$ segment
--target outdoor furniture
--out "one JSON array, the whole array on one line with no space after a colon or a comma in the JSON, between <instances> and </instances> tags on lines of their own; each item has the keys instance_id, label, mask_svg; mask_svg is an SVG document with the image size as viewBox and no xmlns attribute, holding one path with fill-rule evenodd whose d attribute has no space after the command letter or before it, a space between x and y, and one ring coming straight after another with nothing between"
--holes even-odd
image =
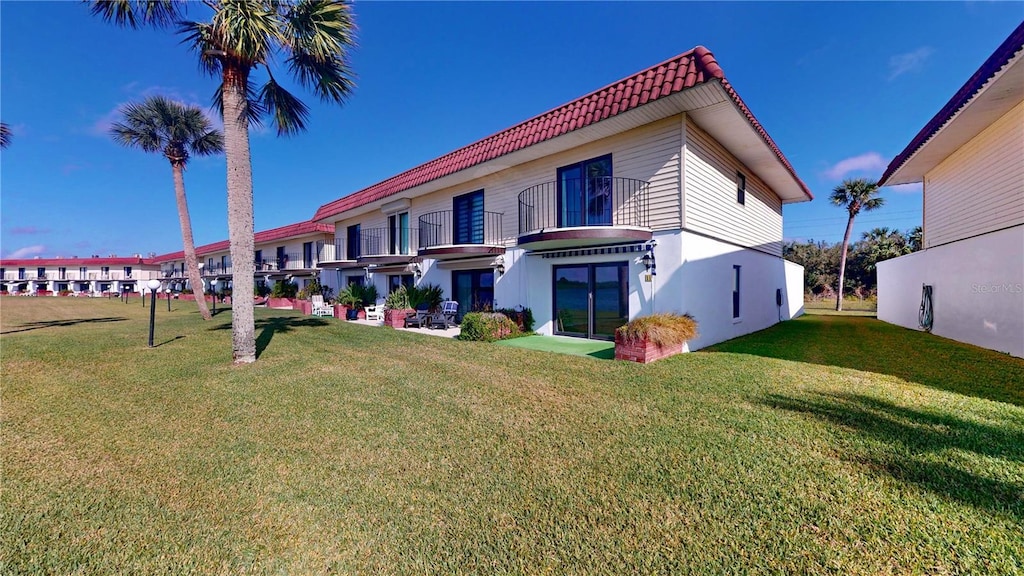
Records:
<instances>
[{"instance_id":1,"label":"outdoor furniture","mask_svg":"<svg viewBox=\"0 0 1024 576\"><path fill-rule=\"evenodd\" d=\"M318 295L311 295L311 303L312 305L311 314L319 317L330 316L334 316L333 307L325 303L323 296L318 294Z\"/></svg>"},{"instance_id":2,"label":"outdoor furniture","mask_svg":"<svg viewBox=\"0 0 1024 576\"><path fill-rule=\"evenodd\" d=\"M429 327L440 326L446 329L452 326L456 325L456 318L458 310L458 301L443 301L441 310L431 316L428 325Z\"/></svg>"},{"instance_id":3,"label":"outdoor furniture","mask_svg":"<svg viewBox=\"0 0 1024 576\"><path fill-rule=\"evenodd\" d=\"M384 321L384 305L380 304L371 306L367 306L364 308L365 312L365 319L371 321Z\"/></svg>"},{"instance_id":4,"label":"outdoor furniture","mask_svg":"<svg viewBox=\"0 0 1024 576\"><path fill-rule=\"evenodd\" d=\"M421 304L417 306L416 311L408 314L405 320L405 327L425 327L430 317L428 306L427 304Z\"/></svg>"}]
</instances>

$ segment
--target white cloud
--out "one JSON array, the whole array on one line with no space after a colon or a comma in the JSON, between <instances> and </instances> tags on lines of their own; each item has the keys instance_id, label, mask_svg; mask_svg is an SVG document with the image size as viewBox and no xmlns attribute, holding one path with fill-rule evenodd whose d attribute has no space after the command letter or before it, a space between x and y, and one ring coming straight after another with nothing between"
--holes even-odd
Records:
<instances>
[{"instance_id":1,"label":"white cloud","mask_svg":"<svg viewBox=\"0 0 1024 576\"><path fill-rule=\"evenodd\" d=\"M46 246L42 245L35 245L31 246L27 246L11 252L7 257L12 259L25 258L41 254L46 251Z\"/></svg>"},{"instance_id":2,"label":"white cloud","mask_svg":"<svg viewBox=\"0 0 1024 576\"><path fill-rule=\"evenodd\" d=\"M911 52L891 56L889 60L889 73L888 80L891 81L904 74L910 72L920 69L933 52L932 48L925 46Z\"/></svg>"},{"instance_id":3,"label":"white cloud","mask_svg":"<svg viewBox=\"0 0 1024 576\"><path fill-rule=\"evenodd\" d=\"M869 152L860 155L844 159L833 165L824 172L824 176L831 180L839 180L854 172L860 172L879 173L887 166L887 162L876 152Z\"/></svg>"}]
</instances>

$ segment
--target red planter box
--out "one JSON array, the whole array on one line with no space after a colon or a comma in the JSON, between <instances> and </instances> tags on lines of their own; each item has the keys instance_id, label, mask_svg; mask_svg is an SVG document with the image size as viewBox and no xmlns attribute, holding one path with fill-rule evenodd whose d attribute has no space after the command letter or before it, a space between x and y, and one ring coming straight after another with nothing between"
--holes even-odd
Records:
<instances>
[{"instance_id":1,"label":"red planter box","mask_svg":"<svg viewBox=\"0 0 1024 576\"><path fill-rule=\"evenodd\" d=\"M295 299L287 298L277 298L271 297L268 302L270 308L285 309L296 309L294 305L296 301Z\"/></svg>"},{"instance_id":2,"label":"red planter box","mask_svg":"<svg viewBox=\"0 0 1024 576\"><path fill-rule=\"evenodd\" d=\"M293 309L301 311L303 315L308 315L312 313L312 302L305 300L296 300L293 304Z\"/></svg>"},{"instance_id":3,"label":"red planter box","mask_svg":"<svg viewBox=\"0 0 1024 576\"><path fill-rule=\"evenodd\" d=\"M615 339L615 359L643 363L649 363L673 355L682 353L684 344L668 347L662 347L645 340L627 344L617 332Z\"/></svg>"},{"instance_id":4,"label":"red planter box","mask_svg":"<svg viewBox=\"0 0 1024 576\"><path fill-rule=\"evenodd\" d=\"M387 309L384 313L384 325L394 328L405 328L405 320L408 315L415 313L415 309Z\"/></svg>"}]
</instances>

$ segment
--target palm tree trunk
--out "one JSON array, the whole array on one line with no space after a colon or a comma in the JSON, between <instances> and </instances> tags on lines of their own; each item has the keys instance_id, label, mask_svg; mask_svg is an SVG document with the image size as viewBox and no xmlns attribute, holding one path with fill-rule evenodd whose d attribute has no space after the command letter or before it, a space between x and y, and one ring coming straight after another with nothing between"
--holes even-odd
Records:
<instances>
[{"instance_id":1,"label":"palm tree trunk","mask_svg":"<svg viewBox=\"0 0 1024 576\"><path fill-rule=\"evenodd\" d=\"M854 216L851 214L848 221L842 245L841 257L839 273L839 282L837 296L836 311L842 311L845 276L845 271L847 260L848 246L854 220Z\"/></svg>"},{"instance_id":2,"label":"palm tree trunk","mask_svg":"<svg viewBox=\"0 0 1024 576\"><path fill-rule=\"evenodd\" d=\"M183 164L179 162L172 162L172 170L173 174L177 207L182 236L185 261L188 279L194 292L202 293L202 282L198 267L192 229L183 179ZM204 320L210 320L211 315L204 298L198 297L196 303L201 315Z\"/></svg>"},{"instance_id":3,"label":"palm tree trunk","mask_svg":"<svg viewBox=\"0 0 1024 576\"><path fill-rule=\"evenodd\" d=\"M223 70L223 101L225 145L227 168L227 205L230 251L233 272L232 305L232 328L233 360L235 364L245 364L255 362L256 356L254 317L254 222L251 163L248 132L248 120L245 113L246 97L245 89L249 70L240 68L225 60Z\"/></svg>"}]
</instances>

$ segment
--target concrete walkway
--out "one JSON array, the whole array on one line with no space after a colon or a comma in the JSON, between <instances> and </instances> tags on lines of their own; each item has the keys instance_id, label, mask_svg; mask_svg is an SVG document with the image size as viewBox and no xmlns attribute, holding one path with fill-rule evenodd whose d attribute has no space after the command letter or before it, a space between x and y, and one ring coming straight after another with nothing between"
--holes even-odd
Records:
<instances>
[{"instance_id":1,"label":"concrete walkway","mask_svg":"<svg viewBox=\"0 0 1024 576\"><path fill-rule=\"evenodd\" d=\"M447 329L435 328L398 328L397 330L405 331L415 333L441 337L454 338L458 336L461 332L460 328L456 326ZM368 326L383 327L383 321L371 321L360 319L359 320L347 321L355 324L359 324Z\"/></svg>"}]
</instances>

